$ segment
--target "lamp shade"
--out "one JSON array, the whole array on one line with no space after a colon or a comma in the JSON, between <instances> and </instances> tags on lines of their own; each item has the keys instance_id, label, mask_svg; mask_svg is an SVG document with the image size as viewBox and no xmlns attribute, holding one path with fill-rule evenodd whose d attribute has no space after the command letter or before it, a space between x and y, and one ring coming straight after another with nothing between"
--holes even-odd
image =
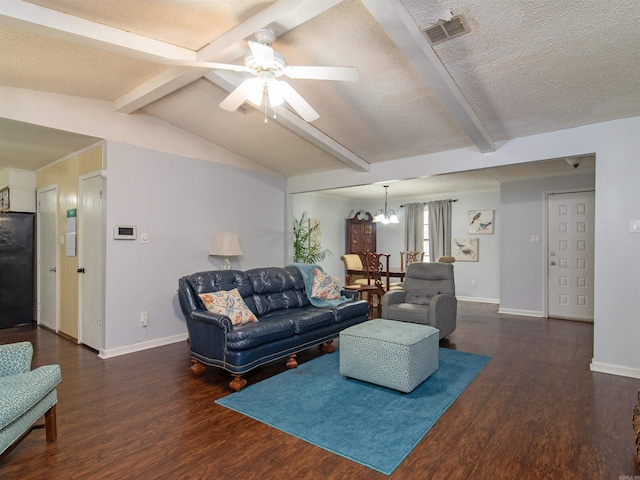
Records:
<instances>
[{"instance_id":1,"label":"lamp shade","mask_svg":"<svg viewBox=\"0 0 640 480\"><path fill-rule=\"evenodd\" d=\"M242 250L240 246L238 234L236 233L226 231L224 232L217 232L214 236L213 242L208 255L225 256L238 256L243 254Z\"/></svg>"}]
</instances>

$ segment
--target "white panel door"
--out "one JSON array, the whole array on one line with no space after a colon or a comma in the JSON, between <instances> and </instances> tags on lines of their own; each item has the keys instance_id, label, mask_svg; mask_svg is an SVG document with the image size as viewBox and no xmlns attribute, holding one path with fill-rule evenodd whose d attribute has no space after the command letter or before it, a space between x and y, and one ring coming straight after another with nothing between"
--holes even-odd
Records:
<instances>
[{"instance_id":1,"label":"white panel door","mask_svg":"<svg viewBox=\"0 0 640 480\"><path fill-rule=\"evenodd\" d=\"M78 258L79 304L79 342L97 350L103 349L103 313L104 309L103 280L104 275L103 260L103 226L102 199L103 179L98 174L80 179L79 218Z\"/></svg>"},{"instance_id":2,"label":"white panel door","mask_svg":"<svg viewBox=\"0 0 640 480\"><path fill-rule=\"evenodd\" d=\"M57 224L57 188L38 191L38 316L38 324L54 331L58 330L58 317L57 312L58 308L57 293L57 269L58 265L57 258L58 243Z\"/></svg>"},{"instance_id":3,"label":"white panel door","mask_svg":"<svg viewBox=\"0 0 640 480\"><path fill-rule=\"evenodd\" d=\"M553 194L548 197L548 317L593 321L594 237L594 215L595 191Z\"/></svg>"}]
</instances>

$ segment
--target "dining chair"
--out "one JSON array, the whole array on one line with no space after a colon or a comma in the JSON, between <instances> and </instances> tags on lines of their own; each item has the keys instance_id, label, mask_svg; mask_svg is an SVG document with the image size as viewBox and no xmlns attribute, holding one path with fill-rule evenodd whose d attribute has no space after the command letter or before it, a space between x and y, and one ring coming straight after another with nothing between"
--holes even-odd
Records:
<instances>
[{"instance_id":1,"label":"dining chair","mask_svg":"<svg viewBox=\"0 0 640 480\"><path fill-rule=\"evenodd\" d=\"M377 288L369 293L377 298L377 308L381 310L381 300L383 295L388 291L397 288L398 284L390 282L389 267L390 254L374 252L365 252L364 259L367 280L369 284Z\"/></svg>"},{"instance_id":2,"label":"dining chair","mask_svg":"<svg viewBox=\"0 0 640 480\"><path fill-rule=\"evenodd\" d=\"M358 254L345 254L340 257L344 264L345 272L345 286L354 285L368 285L369 283L366 277L366 271L362 262L361 256ZM360 271L363 273L361 274L348 273L351 271Z\"/></svg>"},{"instance_id":3,"label":"dining chair","mask_svg":"<svg viewBox=\"0 0 640 480\"><path fill-rule=\"evenodd\" d=\"M405 267L412 263L417 262L423 262L424 258L425 252L417 251L400 251L400 268L403 273L405 271Z\"/></svg>"}]
</instances>

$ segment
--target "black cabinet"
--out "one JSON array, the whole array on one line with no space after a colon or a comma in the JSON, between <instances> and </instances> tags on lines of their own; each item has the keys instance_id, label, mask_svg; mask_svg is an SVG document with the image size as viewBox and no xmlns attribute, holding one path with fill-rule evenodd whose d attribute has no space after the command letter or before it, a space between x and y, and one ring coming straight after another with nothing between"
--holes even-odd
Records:
<instances>
[{"instance_id":1,"label":"black cabinet","mask_svg":"<svg viewBox=\"0 0 640 480\"><path fill-rule=\"evenodd\" d=\"M31 213L0 213L0 328L8 328L23 324L30 324L34 322L34 244L34 230L35 215Z\"/></svg>"}]
</instances>

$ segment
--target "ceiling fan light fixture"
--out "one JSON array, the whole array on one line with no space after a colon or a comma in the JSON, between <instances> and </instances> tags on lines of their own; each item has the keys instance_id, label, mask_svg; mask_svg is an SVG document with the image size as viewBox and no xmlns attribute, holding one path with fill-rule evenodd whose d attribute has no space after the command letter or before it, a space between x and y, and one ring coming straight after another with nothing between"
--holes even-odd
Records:
<instances>
[{"instance_id":1,"label":"ceiling fan light fixture","mask_svg":"<svg viewBox=\"0 0 640 480\"><path fill-rule=\"evenodd\" d=\"M198 67L208 67L245 73L250 73L255 78L245 80L241 83L220 103L220 107L228 111L235 111L246 101L258 107L264 106L266 123L267 105L273 108L286 102L289 108L307 122L315 121L320 116L303 97L288 83L276 80L283 75L292 78L343 81L357 81L358 73L356 67L298 66L287 66L284 57L273 50L271 46L276 37L276 33L269 29L262 29L255 33L258 42L247 40L250 51L245 57L245 66L207 62L192 62Z\"/></svg>"},{"instance_id":2,"label":"ceiling fan light fixture","mask_svg":"<svg viewBox=\"0 0 640 480\"><path fill-rule=\"evenodd\" d=\"M250 87L249 91L247 95L247 100L257 106L261 106L264 94L264 90L265 86L259 79L254 79L257 81L253 81Z\"/></svg>"},{"instance_id":3,"label":"ceiling fan light fixture","mask_svg":"<svg viewBox=\"0 0 640 480\"><path fill-rule=\"evenodd\" d=\"M284 97L281 86L281 82L275 80L271 80L267 85L269 101L270 106L273 108L280 105L284 102Z\"/></svg>"}]
</instances>

